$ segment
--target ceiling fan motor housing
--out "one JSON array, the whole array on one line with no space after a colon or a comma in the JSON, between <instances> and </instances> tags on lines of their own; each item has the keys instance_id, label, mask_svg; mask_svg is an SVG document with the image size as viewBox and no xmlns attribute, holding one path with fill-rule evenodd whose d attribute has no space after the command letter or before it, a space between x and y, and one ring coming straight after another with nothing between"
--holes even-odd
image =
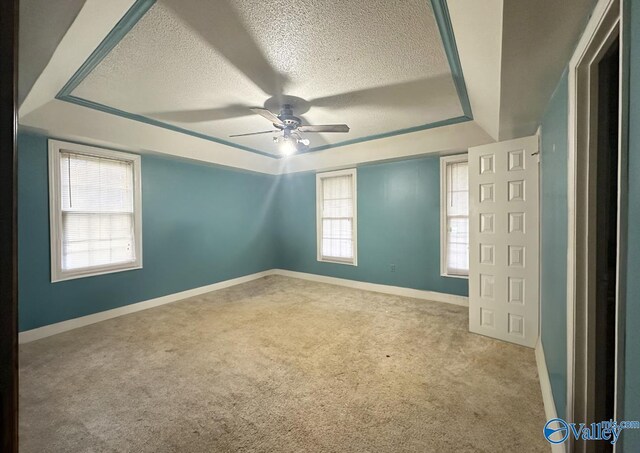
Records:
<instances>
[{"instance_id":1,"label":"ceiling fan motor housing","mask_svg":"<svg viewBox=\"0 0 640 453\"><path fill-rule=\"evenodd\" d=\"M251 108L250 110L268 120L273 124L274 130L263 131L231 135L230 137L250 136L263 134L276 133L283 133L278 137L273 137L274 143L290 143L295 142L298 152L300 149L300 145L308 147L310 140L301 137L300 133L305 133L310 132L314 133L339 132L349 132L349 127L345 124L319 125L302 125L302 120L298 117L294 116L292 104L283 104L279 114L277 115L265 108Z\"/></svg>"},{"instance_id":2,"label":"ceiling fan motor housing","mask_svg":"<svg viewBox=\"0 0 640 453\"><path fill-rule=\"evenodd\" d=\"M284 104L278 117L284 124L284 128L280 125L274 123L274 126L283 129L285 132L295 130L301 123L300 118L294 116L293 113L292 106L289 104Z\"/></svg>"}]
</instances>

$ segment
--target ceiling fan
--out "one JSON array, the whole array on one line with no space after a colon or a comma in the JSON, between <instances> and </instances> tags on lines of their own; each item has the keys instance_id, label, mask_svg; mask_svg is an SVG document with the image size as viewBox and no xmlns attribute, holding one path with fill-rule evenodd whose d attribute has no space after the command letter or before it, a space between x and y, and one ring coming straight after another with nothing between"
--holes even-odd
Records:
<instances>
[{"instance_id":1,"label":"ceiling fan","mask_svg":"<svg viewBox=\"0 0 640 453\"><path fill-rule=\"evenodd\" d=\"M293 115L293 110L291 104L284 104L278 116L265 108L251 108L250 110L259 115L272 122L275 129L263 131L230 135L230 137L237 137L248 136L271 133L283 133L273 138L274 142L280 144L280 150L283 155L289 155L308 148L310 141L302 137L300 133L347 133L351 129L345 124L323 125L302 125L300 118Z\"/></svg>"}]
</instances>

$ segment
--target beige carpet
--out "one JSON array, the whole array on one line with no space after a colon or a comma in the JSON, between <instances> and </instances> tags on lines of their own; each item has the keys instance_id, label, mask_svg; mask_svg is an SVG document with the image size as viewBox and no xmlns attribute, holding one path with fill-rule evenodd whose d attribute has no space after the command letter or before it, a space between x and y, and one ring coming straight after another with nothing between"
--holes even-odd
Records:
<instances>
[{"instance_id":1,"label":"beige carpet","mask_svg":"<svg viewBox=\"0 0 640 453\"><path fill-rule=\"evenodd\" d=\"M550 450L542 435L544 415L533 350L467 333L466 308L275 276L96 324L21 346L20 383L20 452L521 452Z\"/></svg>"}]
</instances>

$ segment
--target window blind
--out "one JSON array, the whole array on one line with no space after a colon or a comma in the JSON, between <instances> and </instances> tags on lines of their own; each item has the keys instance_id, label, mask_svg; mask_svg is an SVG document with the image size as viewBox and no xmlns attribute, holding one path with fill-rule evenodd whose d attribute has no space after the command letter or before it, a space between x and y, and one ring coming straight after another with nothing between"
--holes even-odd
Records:
<instances>
[{"instance_id":1,"label":"window blind","mask_svg":"<svg viewBox=\"0 0 640 453\"><path fill-rule=\"evenodd\" d=\"M452 162L447 164L446 175L447 179L447 244L446 265L448 274L457 275L467 275L469 266L469 220L468 215L469 207L468 162Z\"/></svg>"},{"instance_id":2,"label":"window blind","mask_svg":"<svg viewBox=\"0 0 640 453\"><path fill-rule=\"evenodd\" d=\"M354 205L353 182L353 174L322 178L321 223L321 256L325 258L352 262L354 257L353 228Z\"/></svg>"},{"instance_id":3,"label":"window blind","mask_svg":"<svg viewBox=\"0 0 640 453\"><path fill-rule=\"evenodd\" d=\"M133 162L60 151L60 170L62 225L61 239L62 243L62 269L69 270L109 265L136 260L134 242L134 179Z\"/></svg>"}]
</instances>

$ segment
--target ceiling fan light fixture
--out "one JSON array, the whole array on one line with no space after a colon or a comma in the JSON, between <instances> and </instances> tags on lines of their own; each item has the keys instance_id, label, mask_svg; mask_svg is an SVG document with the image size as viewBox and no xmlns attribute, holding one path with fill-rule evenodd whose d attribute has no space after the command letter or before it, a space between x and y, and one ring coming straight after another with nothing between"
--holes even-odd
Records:
<instances>
[{"instance_id":1,"label":"ceiling fan light fixture","mask_svg":"<svg viewBox=\"0 0 640 453\"><path fill-rule=\"evenodd\" d=\"M277 144L280 152L284 156L288 156L300 151L304 152L309 150L310 140L300 136L300 133L344 133L349 132L350 128L345 124L315 125L302 125L301 119L293 115L293 110L291 104L284 104L278 116L265 108L251 108L250 110L271 122L275 129L271 130L230 135L230 137L241 137L258 135L270 133L274 133L283 134L272 137L273 142Z\"/></svg>"},{"instance_id":2,"label":"ceiling fan light fixture","mask_svg":"<svg viewBox=\"0 0 640 453\"><path fill-rule=\"evenodd\" d=\"M285 137L284 139L280 141L279 149L282 155L287 156L289 156L293 154L297 151L297 145L296 140L288 137Z\"/></svg>"}]
</instances>

